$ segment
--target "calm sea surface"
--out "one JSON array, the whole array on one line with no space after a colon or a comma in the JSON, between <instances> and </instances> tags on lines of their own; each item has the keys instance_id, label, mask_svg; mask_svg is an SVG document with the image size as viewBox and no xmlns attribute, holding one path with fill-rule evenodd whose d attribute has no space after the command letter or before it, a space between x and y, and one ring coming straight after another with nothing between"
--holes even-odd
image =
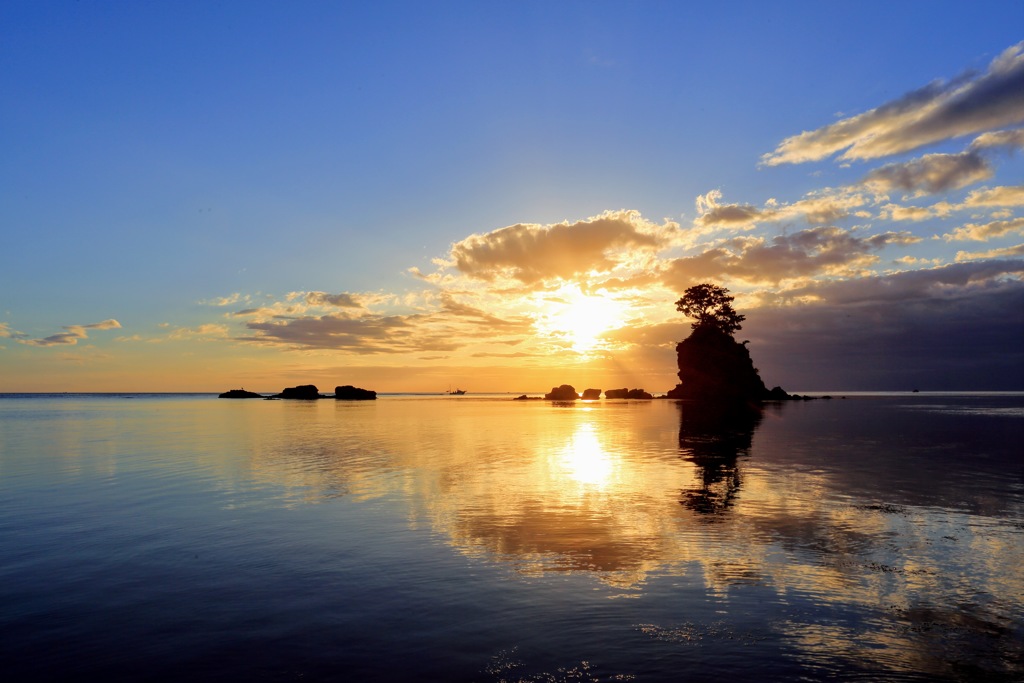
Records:
<instances>
[{"instance_id":1,"label":"calm sea surface","mask_svg":"<svg viewBox=\"0 0 1024 683\"><path fill-rule=\"evenodd\" d=\"M384 396L376 402L221 400L209 395L0 395L0 670L5 680L589 681L762 681L767 680L1020 681L1024 674L1024 395L862 395L772 406L759 415L721 415L668 401L514 402L507 396Z\"/></svg>"}]
</instances>

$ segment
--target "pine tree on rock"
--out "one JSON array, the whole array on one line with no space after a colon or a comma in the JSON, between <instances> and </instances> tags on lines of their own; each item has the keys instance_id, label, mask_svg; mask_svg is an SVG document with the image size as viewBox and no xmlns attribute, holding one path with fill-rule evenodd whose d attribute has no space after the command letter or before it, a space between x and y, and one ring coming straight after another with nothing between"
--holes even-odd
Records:
<instances>
[{"instance_id":1,"label":"pine tree on rock","mask_svg":"<svg viewBox=\"0 0 1024 683\"><path fill-rule=\"evenodd\" d=\"M667 393L669 398L688 399L721 402L760 402L770 395L753 363L745 343L737 343L732 335L740 328L745 316L738 314L732 307L733 296L729 295L727 289L711 284L699 284L686 290L682 298L676 302L677 310L694 319L691 335L676 346L680 383Z\"/></svg>"}]
</instances>

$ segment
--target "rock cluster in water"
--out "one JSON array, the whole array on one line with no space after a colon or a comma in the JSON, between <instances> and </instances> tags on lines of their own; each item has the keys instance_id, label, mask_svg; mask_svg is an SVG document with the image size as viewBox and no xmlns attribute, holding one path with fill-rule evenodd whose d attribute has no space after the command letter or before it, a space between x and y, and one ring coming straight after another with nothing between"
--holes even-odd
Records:
<instances>
[{"instance_id":1,"label":"rock cluster in water","mask_svg":"<svg viewBox=\"0 0 1024 683\"><path fill-rule=\"evenodd\" d=\"M605 398L610 399L641 399L645 400L654 398L651 394L642 389L631 389L623 388L621 389L610 389L605 391Z\"/></svg>"},{"instance_id":2,"label":"rock cluster in water","mask_svg":"<svg viewBox=\"0 0 1024 683\"><path fill-rule=\"evenodd\" d=\"M544 395L544 400L565 401L573 401L581 399L589 401L600 399L602 389L589 388L584 390L581 396L572 385L564 384L557 387L553 387L551 391ZM604 391L605 399L654 399L652 395L642 389L624 389L611 389ZM513 400L527 400L527 396L523 395Z\"/></svg>"},{"instance_id":3,"label":"rock cluster in water","mask_svg":"<svg viewBox=\"0 0 1024 683\"><path fill-rule=\"evenodd\" d=\"M240 389L236 389L220 394L219 398L237 399L244 398L286 399L305 400L315 400L333 397L327 395L321 394L315 385L310 384L284 388L281 393L266 397L261 394ZM335 388L334 399L339 400L374 400L378 397L375 391L360 388L349 385L342 385Z\"/></svg>"}]
</instances>

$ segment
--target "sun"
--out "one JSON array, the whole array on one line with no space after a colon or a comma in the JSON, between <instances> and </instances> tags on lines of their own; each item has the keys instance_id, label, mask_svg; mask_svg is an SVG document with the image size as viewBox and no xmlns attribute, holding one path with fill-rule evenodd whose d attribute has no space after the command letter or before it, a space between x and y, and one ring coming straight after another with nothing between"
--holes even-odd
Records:
<instances>
[{"instance_id":1,"label":"sun","mask_svg":"<svg viewBox=\"0 0 1024 683\"><path fill-rule=\"evenodd\" d=\"M567 285L551 296L546 297L543 303L544 310L538 322L541 330L545 333L567 341L575 352L586 353L594 350L602 346L601 335L622 325L624 306L620 302L603 295L584 294L577 285Z\"/></svg>"}]
</instances>

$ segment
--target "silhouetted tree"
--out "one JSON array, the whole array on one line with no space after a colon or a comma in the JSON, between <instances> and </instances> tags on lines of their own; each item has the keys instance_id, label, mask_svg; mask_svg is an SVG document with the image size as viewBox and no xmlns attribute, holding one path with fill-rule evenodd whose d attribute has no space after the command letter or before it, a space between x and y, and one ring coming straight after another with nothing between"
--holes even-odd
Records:
<instances>
[{"instance_id":1,"label":"silhouetted tree","mask_svg":"<svg viewBox=\"0 0 1024 683\"><path fill-rule=\"evenodd\" d=\"M691 334L676 346L680 383L666 394L671 399L695 399L720 402L759 402L770 396L754 365L745 344L736 341L733 335L745 318L734 310L731 303L734 299L725 288L710 284L700 284L686 289L683 297L676 303L677 309L695 320Z\"/></svg>"},{"instance_id":2,"label":"silhouetted tree","mask_svg":"<svg viewBox=\"0 0 1024 683\"><path fill-rule=\"evenodd\" d=\"M728 295L728 289L707 283L693 286L687 289L682 298L676 302L677 310L696 320L692 325L693 330L703 327L714 327L730 336L741 328L740 324L746 317L737 313L732 306L733 296Z\"/></svg>"}]
</instances>

